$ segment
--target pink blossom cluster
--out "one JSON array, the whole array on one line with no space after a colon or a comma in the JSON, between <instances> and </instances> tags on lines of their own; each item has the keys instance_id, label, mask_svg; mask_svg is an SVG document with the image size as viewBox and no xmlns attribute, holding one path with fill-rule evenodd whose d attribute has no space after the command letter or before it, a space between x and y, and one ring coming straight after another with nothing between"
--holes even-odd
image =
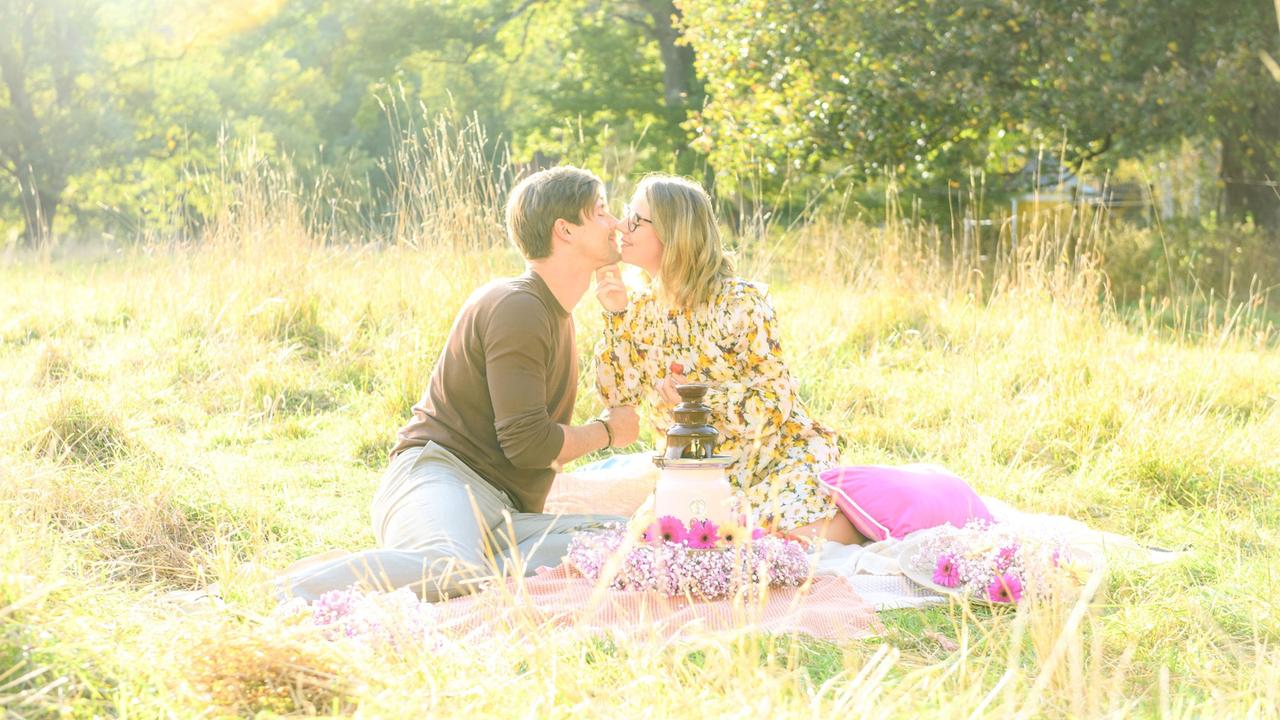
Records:
<instances>
[{"instance_id":1,"label":"pink blossom cluster","mask_svg":"<svg viewBox=\"0 0 1280 720\"><path fill-rule=\"evenodd\" d=\"M328 591L311 603L296 598L278 607L274 615L287 621L308 623L322 628L323 634L330 639L346 638L355 639L370 645L384 646L394 650L417 646L437 647L441 636L437 635L435 608L429 603L421 601L410 589L403 588L390 592L363 592L353 589Z\"/></svg>"},{"instance_id":2,"label":"pink blossom cluster","mask_svg":"<svg viewBox=\"0 0 1280 720\"><path fill-rule=\"evenodd\" d=\"M727 523L719 525L709 519L692 519L687 527L681 519L668 515L660 518L642 531L641 540L646 543L664 542L682 544L694 549L710 549L723 546L729 546L743 543L749 535L752 540L757 540L765 536L764 529L754 528L748 533L744 517L742 524Z\"/></svg>"},{"instance_id":3,"label":"pink blossom cluster","mask_svg":"<svg viewBox=\"0 0 1280 720\"><path fill-rule=\"evenodd\" d=\"M1064 563L1070 560L1066 545L1057 538L1032 535L1009 526L974 519L960 529L949 525L936 528L909 561L916 567L931 572L934 583L997 603L1017 603L1029 586L1045 586Z\"/></svg>"},{"instance_id":4,"label":"pink blossom cluster","mask_svg":"<svg viewBox=\"0 0 1280 720\"><path fill-rule=\"evenodd\" d=\"M796 541L757 532L753 540L711 541L708 537L716 532L696 522L693 539L668 532L653 534L646 530L639 543L633 542L624 526L612 524L602 531L578 533L573 537L565 561L571 569L592 580L599 580L615 557L620 559L620 565L609 586L619 590L656 590L671 596L689 596L702 599L713 599L733 594L743 588L766 583L772 586L799 586L810 576L809 558L803 545ZM675 530L674 524L666 523L665 530Z\"/></svg>"}]
</instances>

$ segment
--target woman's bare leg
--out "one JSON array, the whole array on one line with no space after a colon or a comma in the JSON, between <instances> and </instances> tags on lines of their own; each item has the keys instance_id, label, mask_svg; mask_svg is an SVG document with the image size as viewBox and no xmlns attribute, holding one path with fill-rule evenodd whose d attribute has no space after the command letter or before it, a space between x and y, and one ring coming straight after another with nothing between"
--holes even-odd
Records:
<instances>
[{"instance_id":1,"label":"woman's bare leg","mask_svg":"<svg viewBox=\"0 0 1280 720\"><path fill-rule=\"evenodd\" d=\"M833 517L795 528L791 533L797 535L814 538L820 537L847 545L852 544L862 544L868 542L868 538L864 537L852 524L842 512L837 512Z\"/></svg>"}]
</instances>

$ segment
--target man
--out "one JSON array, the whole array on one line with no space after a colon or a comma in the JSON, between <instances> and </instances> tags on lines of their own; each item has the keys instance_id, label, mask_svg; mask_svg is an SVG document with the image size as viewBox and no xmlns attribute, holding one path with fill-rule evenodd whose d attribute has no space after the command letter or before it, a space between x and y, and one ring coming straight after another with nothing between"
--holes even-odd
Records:
<instances>
[{"instance_id":1,"label":"man","mask_svg":"<svg viewBox=\"0 0 1280 720\"><path fill-rule=\"evenodd\" d=\"M631 444L638 435L638 420L632 407L614 407L584 425L570 426L579 376L572 311L590 285L594 271L617 263L616 220L607 210L604 184L592 173L569 166L536 172L515 186L507 206L507 231L529 263L521 277L498 280L477 290L460 310L424 394L404 428L373 503L374 529L381 549L353 554L293 572L284 579L284 593L308 599L355 584L379 590L406 586L431 601L467 592L513 563L530 573L539 566L559 564L573 531L614 518L584 515L556 516L541 513L558 465L593 451Z\"/></svg>"}]
</instances>

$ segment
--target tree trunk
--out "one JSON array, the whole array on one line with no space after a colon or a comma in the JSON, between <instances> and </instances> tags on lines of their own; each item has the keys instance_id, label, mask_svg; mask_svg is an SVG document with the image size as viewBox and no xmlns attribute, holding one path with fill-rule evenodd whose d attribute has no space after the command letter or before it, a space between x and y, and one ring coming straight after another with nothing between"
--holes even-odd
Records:
<instances>
[{"instance_id":1,"label":"tree trunk","mask_svg":"<svg viewBox=\"0 0 1280 720\"><path fill-rule=\"evenodd\" d=\"M1242 125L1224 127L1221 136L1222 151L1220 174L1224 184L1224 219L1230 223L1240 223L1251 219L1257 227L1280 236L1280 117L1270 116L1280 112L1280 103L1270 102L1264 107L1252 106L1246 116L1253 121Z\"/></svg>"},{"instance_id":2,"label":"tree trunk","mask_svg":"<svg viewBox=\"0 0 1280 720\"><path fill-rule=\"evenodd\" d=\"M654 37L658 43L663 63L664 99L668 108L679 109L684 113L691 108L700 108L704 92L696 75L693 49L686 44L679 44L680 32L676 25L680 14L672 0L646 0L644 4L654 22Z\"/></svg>"},{"instance_id":3,"label":"tree trunk","mask_svg":"<svg viewBox=\"0 0 1280 720\"><path fill-rule=\"evenodd\" d=\"M681 13L672 0L642 0L642 5L653 20L652 36L658 43L663 66L664 104L667 108L668 122L674 137L688 137L689 133L683 126L693 112L701 110L705 101L705 88L696 71L694 50L690 45L680 43L681 35L678 25ZM680 172L693 174L698 169L693 152L686 151L679 154ZM715 197L714 170L704 157L702 171L704 188Z\"/></svg>"},{"instance_id":4,"label":"tree trunk","mask_svg":"<svg viewBox=\"0 0 1280 720\"><path fill-rule=\"evenodd\" d=\"M1275 234L1280 234L1280 184L1276 184L1280 177L1272 169L1260 163L1246 162L1242 157L1246 149L1231 139L1223 139L1221 174L1224 185L1223 212L1225 221L1232 224L1243 223L1251 219L1256 226Z\"/></svg>"}]
</instances>

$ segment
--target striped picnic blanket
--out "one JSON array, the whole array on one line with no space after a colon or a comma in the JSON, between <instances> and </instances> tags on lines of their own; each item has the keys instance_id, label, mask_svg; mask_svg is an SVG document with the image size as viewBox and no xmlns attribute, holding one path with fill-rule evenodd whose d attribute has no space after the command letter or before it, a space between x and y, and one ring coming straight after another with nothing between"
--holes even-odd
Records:
<instances>
[{"instance_id":1,"label":"striped picnic blanket","mask_svg":"<svg viewBox=\"0 0 1280 720\"><path fill-rule=\"evenodd\" d=\"M445 630L468 631L505 626L550 626L646 633L668 638L688 632L745 630L772 633L801 633L834 641L873 636L882 630L874 609L855 592L845 578L832 575L814 577L811 583L797 588L772 588L752 596L714 600L698 600L670 596L654 591L622 591L598 587L594 581L571 574L563 565L530 577L507 580L505 587L436 604Z\"/></svg>"}]
</instances>

